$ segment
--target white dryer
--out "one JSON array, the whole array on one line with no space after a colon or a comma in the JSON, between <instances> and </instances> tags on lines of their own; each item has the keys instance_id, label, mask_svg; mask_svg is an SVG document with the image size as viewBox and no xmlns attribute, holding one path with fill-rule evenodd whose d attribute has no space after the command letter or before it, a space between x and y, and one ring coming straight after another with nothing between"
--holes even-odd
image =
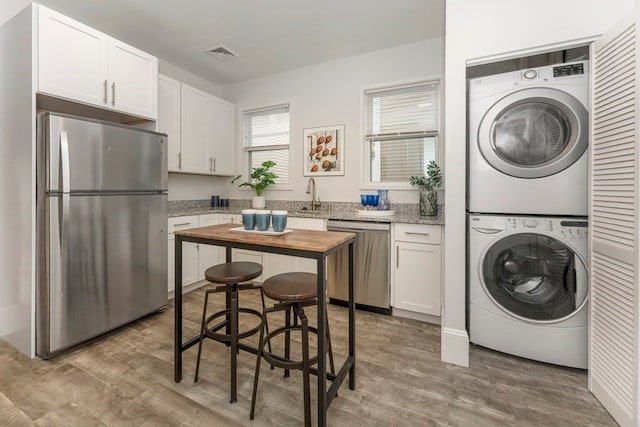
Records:
<instances>
[{"instance_id":1,"label":"white dryer","mask_svg":"<svg viewBox=\"0 0 640 427\"><path fill-rule=\"evenodd\" d=\"M470 341L481 346L529 359L575 368L587 369L588 321L587 233L587 219L507 216L469 215L469 325Z\"/></svg>"},{"instance_id":2,"label":"white dryer","mask_svg":"<svg viewBox=\"0 0 640 427\"><path fill-rule=\"evenodd\" d=\"M528 69L469 80L468 191L468 211L478 213L495 213L587 216L588 140L588 102L589 62L581 62Z\"/></svg>"}]
</instances>

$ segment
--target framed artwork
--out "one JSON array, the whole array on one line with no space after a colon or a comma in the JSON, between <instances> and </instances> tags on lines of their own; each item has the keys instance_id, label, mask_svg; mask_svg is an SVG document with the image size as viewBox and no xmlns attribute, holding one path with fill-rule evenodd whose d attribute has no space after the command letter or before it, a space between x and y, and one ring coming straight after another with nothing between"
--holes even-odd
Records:
<instances>
[{"instance_id":1,"label":"framed artwork","mask_svg":"<svg viewBox=\"0 0 640 427\"><path fill-rule=\"evenodd\" d=\"M323 127L304 129L303 133L304 141L304 147L303 151L304 157L304 176L321 176L344 175L344 125L335 125Z\"/></svg>"}]
</instances>

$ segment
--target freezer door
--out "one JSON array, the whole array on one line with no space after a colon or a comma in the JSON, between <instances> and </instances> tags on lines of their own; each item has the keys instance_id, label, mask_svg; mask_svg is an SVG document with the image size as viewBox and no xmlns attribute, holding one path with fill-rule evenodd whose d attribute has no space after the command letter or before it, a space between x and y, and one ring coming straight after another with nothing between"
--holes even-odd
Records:
<instances>
[{"instance_id":1,"label":"freezer door","mask_svg":"<svg viewBox=\"0 0 640 427\"><path fill-rule=\"evenodd\" d=\"M99 196L62 196L45 198L48 210L47 235L48 250L46 272L40 285L40 299L45 305L39 308L39 315L45 316L44 330L39 336L38 348L42 357L93 337L155 311L167 304L167 195L125 196L121 195Z\"/></svg>"},{"instance_id":2,"label":"freezer door","mask_svg":"<svg viewBox=\"0 0 640 427\"><path fill-rule=\"evenodd\" d=\"M67 116L44 113L40 120L39 138L46 154L47 175L46 184L49 192L153 191L167 190L167 162L166 158L167 142L166 135L113 124L85 120ZM69 188L64 188L63 181L67 176Z\"/></svg>"}]
</instances>

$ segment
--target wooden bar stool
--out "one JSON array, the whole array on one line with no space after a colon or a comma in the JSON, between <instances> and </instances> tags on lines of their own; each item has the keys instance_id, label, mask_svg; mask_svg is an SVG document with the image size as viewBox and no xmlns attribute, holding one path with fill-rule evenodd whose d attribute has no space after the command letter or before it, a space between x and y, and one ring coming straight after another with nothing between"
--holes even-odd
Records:
<instances>
[{"instance_id":1,"label":"wooden bar stool","mask_svg":"<svg viewBox=\"0 0 640 427\"><path fill-rule=\"evenodd\" d=\"M206 337L226 344L230 347L230 361L231 403L237 402L237 364L238 344L239 340L250 336L262 330L264 323L262 314L256 310L238 306L238 294L239 290L259 289L261 294L263 310L265 309L265 304L262 286L252 283L241 283L254 279L262 274L262 265L252 262L229 262L210 267L205 272L205 280L221 286L205 290L205 295L194 382L198 382L198 376L203 342ZM213 313L207 317L207 309L209 294L224 292L226 297L226 309ZM246 331L238 331L238 319L239 313L244 313L260 319L258 325ZM210 326L214 321L223 318L219 323ZM224 333L218 332L221 328L225 328Z\"/></svg>"},{"instance_id":2,"label":"wooden bar stool","mask_svg":"<svg viewBox=\"0 0 640 427\"><path fill-rule=\"evenodd\" d=\"M306 427L311 425L310 380L311 366L317 363L318 356L309 357L309 332L318 334L317 327L309 326L304 307L317 305L317 276L311 273L293 272L272 276L263 283L263 291L266 296L279 302L272 307L264 309L262 318L263 326L260 332L250 414L250 420L254 419L256 397L260 366L262 357L271 365L285 369L285 376L288 376L288 369L303 370L304 415ZM290 360L290 333L295 330L301 331L302 337L302 361ZM267 314L286 310L285 326L275 329L270 334L266 326ZM265 351L265 346L270 345L271 339L283 333L285 334L285 357L272 353L270 346ZM333 376L335 372L327 315L326 325L328 349L330 364L330 371ZM294 322L291 326L290 317L291 309L294 313ZM300 319L300 325L296 320Z\"/></svg>"}]
</instances>

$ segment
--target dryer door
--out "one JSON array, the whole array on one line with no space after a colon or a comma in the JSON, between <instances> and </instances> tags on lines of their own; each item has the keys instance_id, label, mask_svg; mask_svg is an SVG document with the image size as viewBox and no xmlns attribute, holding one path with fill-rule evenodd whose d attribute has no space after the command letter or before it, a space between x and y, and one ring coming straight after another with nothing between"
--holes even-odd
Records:
<instances>
[{"instance_id":1,"label":"dryer door","mask_svg":"<svg viewBox=\"0 0 640 427\"><path fill-rule=\"evenodd\" d=\"M484 289L496 305L510 314L524 320L547 323L563 320L577 312L587 301L587 269L581 258L575 254L573 250L558 240L545 235L533 233L521 233L507 236L499 240L486 251L481 261L480 273Z\"/></svg>"},{"instance_id":2,"label":"dryer door","mask_svg":"<svg viewBox=\"0 0 640 427\"><path fill-rule=\"evenodd\" d=\"M477 138L480 150L487 161L497 170L508 175L521 178L539 178L555 174L569 167L581 157L588 147L588 118L587 111L580 101L567 93L556 89L539 87L524 89L507 95L494 104L484 116L479 126Z\"/></svg>"}]
</instances>

